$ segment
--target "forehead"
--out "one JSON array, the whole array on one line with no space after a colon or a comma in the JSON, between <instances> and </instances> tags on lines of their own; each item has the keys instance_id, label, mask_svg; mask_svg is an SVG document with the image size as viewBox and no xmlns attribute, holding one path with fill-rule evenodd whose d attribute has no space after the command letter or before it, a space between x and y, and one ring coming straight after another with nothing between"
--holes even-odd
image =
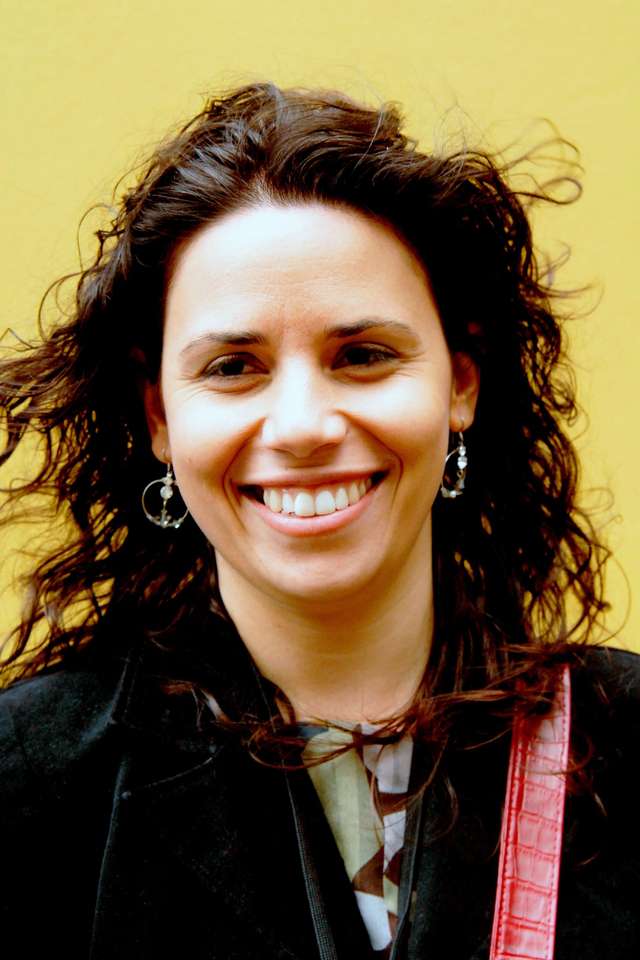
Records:
<instances>
[{"instance_id":1,"label":"forehead","mask_svg":"<svg viewBox=\"0 0 640 960\"><path fill-rule=\"evenodd\" d=\"M166 299L166 323L172 327L215 323L249 315L253 320L300 317L341 320L340 311L415 312L431 301L428 278L422 263L389 224L346 207L317 203L282 205L266 204L235 211L205 226L183 246L175 258Z\"/></svg>"}]
</instances>

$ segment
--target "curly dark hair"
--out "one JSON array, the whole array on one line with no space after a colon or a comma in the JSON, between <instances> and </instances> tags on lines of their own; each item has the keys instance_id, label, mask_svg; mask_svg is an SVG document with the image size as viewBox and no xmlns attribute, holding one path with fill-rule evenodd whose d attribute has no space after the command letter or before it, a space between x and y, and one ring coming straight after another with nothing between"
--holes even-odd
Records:
<instances>
[{"instance_id":1,"label":"curly dark hair","mask_svg":"<svg viewBox=\"0 0 640 960\"><path fill-rule=\"evenodd\" d=\"M442 745L466 740L458 719L488 701L496 715L509 719L519 704L535 710L548 703L558 664L574 656L592 638L604 610L603 571L609 552L598 540L588 514L577 505L578 461L564 427L577 417L575 390L548 274L536 259L526 207L537 200L564 203L543 184L517 191L510 183L514 164L478 149L424 152L402 130L403 119L395 103L370 109L335 91L283 90L271 83L255 83L214 98L180 132L158 148L133 188L124 193L110 227L98 231L95 261L79 274L71 315L0 363L0 394L7 440L0 464L10 459L25 436L35 431L44 440L44 455L35 476L10 487L11 502L47 491L68 520L66 540L29 573L27 610L11 637L6 665L12 676L26 676L79 655L93 641L98 626L136 625L147 643L164 651L175 691L198 683L169 666L186 629L208 629L225 617L211 545L191 519L170 536L148 524L140 509L139 492L157 474L139 394L139 356L144 358L144 377L157 380L162 343L163 302L172 259L181 243L224 213L266 200L283 204L317 201L341 204L391 223L426 266L450 351L466 351L479 366L481 387L475 422L465 435L474 471L463 497L433 504L435 629L427 673L410 710L387 728L390 737L408 729Z\"/></svg>"}]
</instances>

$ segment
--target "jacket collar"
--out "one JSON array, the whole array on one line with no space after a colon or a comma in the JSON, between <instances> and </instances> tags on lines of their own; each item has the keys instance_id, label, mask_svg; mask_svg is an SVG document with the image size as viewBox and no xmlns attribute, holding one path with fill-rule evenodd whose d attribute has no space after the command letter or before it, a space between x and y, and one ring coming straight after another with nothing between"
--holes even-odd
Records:
<instances>
[{"instance_id":1,"label":"jacket collar","mask_svg":"<svg viewBox=\"0 0 640 960\"><path fill-rule=\"evenodd\" d=\"M170 656L146 641L137 640L125 654L111 712L111 721L113 725L141 736L170 743L179 750L190 752L210 751L212 740L223 742L229 737L215 720L214 715L203 696L212 694L226 716L232 719L249 716L266 721L275 709L275 689L271 683L262 678L232 623L219 619L214 632L205 638L194 634L182 642L179 654Z\"/></svg>"},{"instance_id":2,"label":"jacket collar","mask_svg":"<svg viewBox=\"0 0 640 960\"><path fill-rule=\"evenodd\" d=\"M246 930L248 948L282 960L305 960L315 949L283 773L256 764L236 737L205 721L192 694L167 694L163 686L169 674L154 651L139 644L126 655L111 708L110 723L124 747L116 785L111 829L103 868L100 897L104 912L99 907L94 942L100 944L99 956L117 956L133 960L137 935L128 928L126 940L120 941L119 925L113 923L114 910L139 922L130 905L142 897L139 889L128 890L122 876L136 876L136 865L128 871L121 865L122 850L149 849L161 864L173 864L172 871L200 891L198 923L211 925L212 942L218 935L215 925L221 915L228 914L233 929ZM198 678L214 693L227 713L244 708L263 718L268 711L255 670L246 650L233 646L214 665L207 650L203 649ZM233 634L225 633L224 640L234 642ZM224 642L219 635L211 642Z\"/></svg>"},{"instance_id":3,"label":"jacket collar","mask_svg":"<svg viewBox=\"0 0 640 960\"><path fill-rule=\"evenodd\" d=\"M144 749L129 752L135 757L121 773L116 804L124 802L140 829L151 833L161 855L175 861L201 883L204 900L222 902L239 923L246 922L264 938L265 956L303 959L316 951L282 772L258 766L237 740L206 724L192 695L165 693L166 670L153 651L138 645L127 655L113 702L111 722L125 736L144 743ZM508 739L463 759L464 779L459 778L461 809L457 827L446 836L433 836L431 825L438 822L449 799L433 787L425 804L426 822L418 858L415 914L409 939L409 958L426 955L483 956L491 920L495 891L501 796L504 792ZM252 661L234 630L223 630L209 645L189 646L188 657L199 656L199 677L227 712L247 710L264 719L268 713ZM273 901L264 892L276 890ZM488 784L496 785L489 797Z\"/></svg>"}]
</instances>

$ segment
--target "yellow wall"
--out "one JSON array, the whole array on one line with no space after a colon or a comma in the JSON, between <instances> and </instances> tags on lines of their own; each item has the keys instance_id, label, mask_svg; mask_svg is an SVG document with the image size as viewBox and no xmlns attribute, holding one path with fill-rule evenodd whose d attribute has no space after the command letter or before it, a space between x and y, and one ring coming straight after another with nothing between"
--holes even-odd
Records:
<instances>
[{"instance_id":1,"label":"yellow wall","mask_svg":"<svg viewBox=\"0 0 640 960\"><path fill-rule=\"evenodd\" d=\"M637 39L640 34L640 6L636 0L539 0L534 4L513 0L325 0L305 5L296 0L255 0L223 4L214 0L114 0L100 4L86 0L2 0L2 103L3 227L0 238L3 272L0 328L30 329L41 294L52 279L76 266L76 225L89 204L107 199L115 179L172 125L194 113L211 88L270 77L281 84L337 86L367 99L397 99L405 105L412 132L427 145L440 114L455 104L492 143L503 143L538 117L550 117L581 149L586 172L584 197L576 207L546 213L540 224L547 243L569 242L574 253L563 284L597 283L601 301L593 314L571 328L581 397L591 423L578 442L585 461L586 485L610 485L616 498L609 538L633 588L640 572L639 460L634 389L637 383L638 337L635 327L639 304L637 263L639 139L637 121ZM612 568L609 577L615 627L623 619L628 598L622 575ZM640 651L640 619L633 611L621 638ZM0 613L0 633L15 610L15 600L7 599ZM9 568L5 555L0 583L7 583Z\"/></svg>"}]
</instances>

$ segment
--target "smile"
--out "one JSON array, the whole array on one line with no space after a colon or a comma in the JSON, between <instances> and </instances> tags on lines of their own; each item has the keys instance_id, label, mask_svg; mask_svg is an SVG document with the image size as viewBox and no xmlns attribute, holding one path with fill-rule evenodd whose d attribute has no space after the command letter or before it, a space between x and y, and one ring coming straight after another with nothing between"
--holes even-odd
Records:
<instances>
[{"instance_id":1,"label":"smile","mask_svg":"<svg viewBox=\"0 0 640 960\"><path fill-rule=\"evenodd\" d=\"M293 514L300 517L305 517L331 514L356 503L363 497L371 485L371 479L351 483L348 488L344 486L327 487L314 494L312 491L303 489L295 490L288 490L271 488L264 491L263 502L275 513Z\"/></svg>"},{"instance_id":2,"label":"smile","mask_svg":"<svg viewBox=\"0 0 640 960\"><path fill-rule=\"evenodd\" d=\"M359 502L374 483L374 477L371 476L347 483L326 485L314 490L306 487L266 488L255 487L249 489L255 492L255 498L261 500L274 513L292 514L299 517L323 516L342 510Z\"/></svg>"}]
</instances>

